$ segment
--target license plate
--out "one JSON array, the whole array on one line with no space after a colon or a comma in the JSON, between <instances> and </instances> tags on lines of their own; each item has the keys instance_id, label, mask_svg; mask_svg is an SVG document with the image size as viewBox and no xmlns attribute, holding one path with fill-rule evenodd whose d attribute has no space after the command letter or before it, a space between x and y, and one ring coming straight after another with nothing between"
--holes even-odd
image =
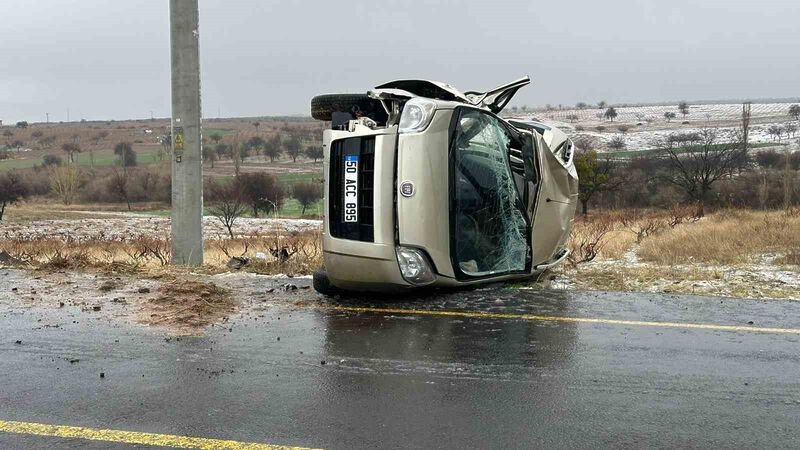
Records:
<instances>
[{"instance_id":1,"label":"license plate","mask_svg":"<svg viewBox=\"0 0 800 450\"><path fill-rule=\"evenodd\" d=\"M344 180L344 196L343 200L344 206L344 222L354 223L358 223L358 171L359 155L345 155L344 168L345 173Z\"/></svg>"}]
</instances>

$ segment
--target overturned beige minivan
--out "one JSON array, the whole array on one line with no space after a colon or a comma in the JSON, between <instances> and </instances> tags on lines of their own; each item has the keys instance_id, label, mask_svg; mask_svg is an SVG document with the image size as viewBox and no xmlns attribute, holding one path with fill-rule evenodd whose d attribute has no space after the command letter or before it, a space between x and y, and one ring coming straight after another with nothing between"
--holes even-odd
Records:
<instances>
[{"instance_id":1,"label":"overturned beige minivan","mask_svg":"<svg viewBox=\"0 0 800 450\"><path fill-rule=\"evenodd\" d=\"M574 145L561 130L533 120L507 120L498 116L518 89L530 83L527 77L487 92L460 92L448 84L422 80L400 80L378 86L364 94L317 95L311 102L313 118L331 122L331 128L324 132L324 225L323 234L324 268L314 274L314 289L327 295L352 291L388 292L421 287L457 287L478 283L527 278L562 262L568 255L566 244L577 203L578 179L573 163Z\"/></svg>"}]
</instances>

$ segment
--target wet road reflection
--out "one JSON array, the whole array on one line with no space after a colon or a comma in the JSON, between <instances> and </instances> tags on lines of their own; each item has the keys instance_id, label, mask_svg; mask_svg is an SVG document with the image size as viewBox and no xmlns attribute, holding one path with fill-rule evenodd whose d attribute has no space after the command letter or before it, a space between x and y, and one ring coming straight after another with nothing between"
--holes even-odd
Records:
<instances>
[{"instance_id":1,"label":"wet road reflection","mask_svg":"<svg viewBox=\"0 0 800 450\"><path fill-rule=\"evenodd\" d=\"M679 321L740 324L752 320L763 326L798 326L786 302L730 302L692 297L517 290L492 288L415 298L325 300L308 291L288 291L280 300L254 285L243 312L200 337L169 337L164 331L97 316L77 308L3 308L0 313L0 379L0 420L26 421L330 448L498 448L629 446L791 447L798 443L796 429L800 421L800 384L793 375L800 372L797 336L541 321L328 310L327 305ZM42 442L42 448L73 448L73 442L22 440L0 433L0 448L15 448L21 442Z\"/></svg>"}]
</instances>

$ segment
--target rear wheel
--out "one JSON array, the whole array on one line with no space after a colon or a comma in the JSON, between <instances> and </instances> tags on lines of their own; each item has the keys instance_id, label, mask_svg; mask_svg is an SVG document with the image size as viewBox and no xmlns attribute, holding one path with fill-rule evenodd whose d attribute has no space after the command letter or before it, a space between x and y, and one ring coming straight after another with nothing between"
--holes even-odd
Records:
<instances>
[{"instance_id":1,"label":"rear wheel","mask_svg":"<svg viewBox=\"0 0 800 450\"><path fill-rule=\"evenodd\" d=\"M328 94L316 96L311 100L311 114L314 119L326 121L331 121L333 112L349 113L354 117L366 116L379 123L385 123L387 119L387 114L379 100L373 99L364 94Z\"/></svg>"}]
</instances>

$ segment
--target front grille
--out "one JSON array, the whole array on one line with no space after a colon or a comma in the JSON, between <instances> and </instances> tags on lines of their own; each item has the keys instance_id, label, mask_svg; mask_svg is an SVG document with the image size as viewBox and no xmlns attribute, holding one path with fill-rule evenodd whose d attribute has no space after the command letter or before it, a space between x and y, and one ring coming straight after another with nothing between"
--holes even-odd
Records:
<instances>
[{"instance_id":1,"label":"front grille","mask_svg":"<svg viewBox=\"0 0 800 450\"><path fill-rule=\"evenodd\" d=\"M375 136L370 137L357 137L342 139L332 142L330 153L329 194L329 229L332 237L369 242L374 242L374 172ZM345 157L354 155L359 156L358 173L358 222L344 222L344 197Z\"/></svg>"}]
</instances>

